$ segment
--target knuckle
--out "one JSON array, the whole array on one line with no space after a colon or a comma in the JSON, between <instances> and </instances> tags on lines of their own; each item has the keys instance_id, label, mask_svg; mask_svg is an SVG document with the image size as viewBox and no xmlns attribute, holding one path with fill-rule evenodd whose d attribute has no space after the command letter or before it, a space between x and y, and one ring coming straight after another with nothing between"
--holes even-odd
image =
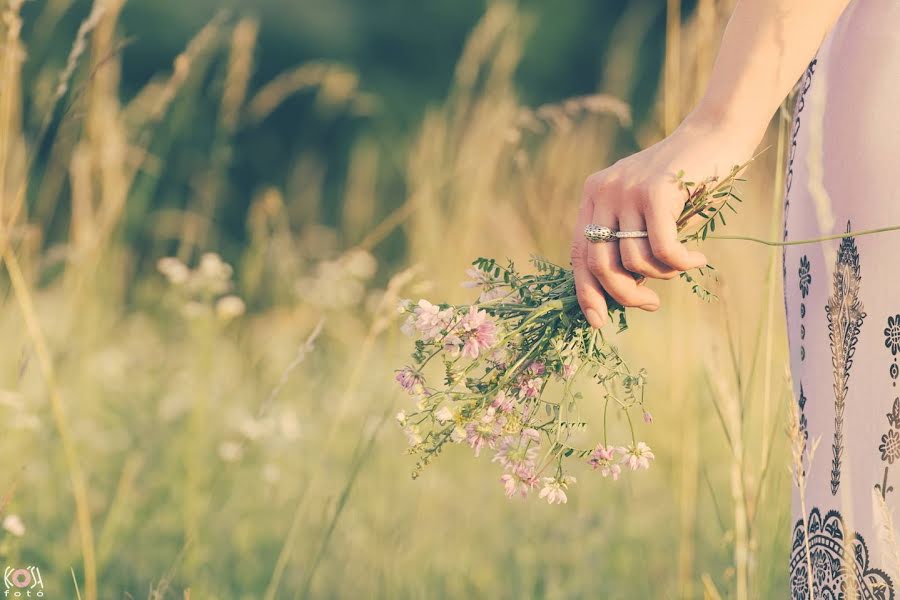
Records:
<instances>
[{"instance_id":1,"label":"knuckle","mask_svg":"<svg viewBox=\"0 0 900 600\"><path fill-rule=\"evenodd\" d=\"M570 258L572 266L579 266L584 264L585 256L585 246L583 241L579 239L572 240L570 247Z\"/></svg>"},{"instance_id":2,"label":"knuckle","mask_svg":"<svg viewBox=\"0 0 900 600\"><path fill-rule=\"evenodd\" d=\"M589 270L593 273L598 275L602 274L605 270L605 262L599 255L592 253L588 253L586 260L586 264Z\"/></svg>"},{"instance_id":3,"label":"knuckle","mask_svg":"<svg viewBox=\"0 0 900 600\"><path fill-rule=\"evenodd\" d=\"M595 194L599 190L602 185L603 178L602 174L599 172L589 175L585 180L583 186L583 191L585 195L590 196Z\"/></svg>"},{"instance_id":4,"label":"knuckle","mask_svg":"<svg viewBox=\"0 0 900 600\"><path fill-rule=\"evenodd\" d=\"M632 182L624 186L622 190L624 195L634 198L643 198L646 194L647 190L645 182L640 181Z\"/></svg>"},{"instance_id":5,"label":"knuckle","mask_svg":"<svg viewBox=\"0 0 900 600\"><path fill-rule=\"evenodd\" d=\"M639 273L644 273L647 269L648 265L642 258L631 253L626 253L622 252L621 258L623 266L629 271Z\"/></svg>"},{"instance_id":6,"label":"knuckle","mask_svg":"<svg viewBox=\"0 0 900 600\"><path fill-rule=\"evenodd\" d=\"M665 193L663 188L661 185L654 183L647 183L641 198L645 208L648 210L658 210L665 203Z\"/></svg>"},{"instance_id":7,"label":"knuckle","mask_svg":"<svg viewBox=\"0 0 900 600\"><path fill-rule=\"evenodd\" d=\"M670 205L673 197L672 190L662 183L650 182L646 186L645 197L647 206L668 214L670 210Z\"/></svg>"},{"instance_id":8,"label":"knuckle","mask_svg":"<svg viewBox=\"0 0 900 600\"><path fill-rule=\"evenodd\" d=\"M654 249L654 255L662 261L672 266L677 266L682 262L683 258L679 247L671 244L666 244Z\"/></svg>"},{"instance_id":9,"label":"knuckle","mask_svg":"<svg viewBox=\"0 0 900 600\"><path fill-rule=\"evenodd\" d=\"M676 278L678 275L678 271L674 270L667 270L659 273L657 278L664 280L670 280Z\"/></svg>"},{"instance_id":10,"label":"knuckle","mask_svg":"<svg viewBox=\"0 0 900 600\"><path fill-rule=\"evenodd\" d=\"M576 298L580 306L583 308L589 307L591 305L589 295L586 286L576 284Z\"/></svg>"},{"instance_id":11,"label":"knuckle","mask_svg":"<svg viewBox=\"0 0 900 600\"><path fill-rule=\"evenodd\" d=\"M646 192L648 197L652 199L659 199L666 196L669 191L669 187L664 183L656 181L650 181L646 183Z\"/></svg>"}]
</instances>

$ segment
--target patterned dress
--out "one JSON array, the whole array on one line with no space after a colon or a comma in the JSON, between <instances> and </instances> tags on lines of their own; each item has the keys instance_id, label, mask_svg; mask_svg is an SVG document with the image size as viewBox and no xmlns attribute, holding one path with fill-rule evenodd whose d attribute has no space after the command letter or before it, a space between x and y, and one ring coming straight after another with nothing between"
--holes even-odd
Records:
<instances>
[{"instance_id":1,"label":"patterned dress","mask_svg":"<svg viewBox=\"0 0 900 600\"><path fill-rule=\"evenodd\" d=\"M798 404L801 436L805 446L804 493L794 490L792 545L790 565L792 599L900 599L900 365L900 231L787 247L784 253L785 302L795 398ZM790 133L785 199L785 239L797 240L900 224L900 157L900 0L853 0L830 33L801 80Z\"/></svg>"}]
</instances>

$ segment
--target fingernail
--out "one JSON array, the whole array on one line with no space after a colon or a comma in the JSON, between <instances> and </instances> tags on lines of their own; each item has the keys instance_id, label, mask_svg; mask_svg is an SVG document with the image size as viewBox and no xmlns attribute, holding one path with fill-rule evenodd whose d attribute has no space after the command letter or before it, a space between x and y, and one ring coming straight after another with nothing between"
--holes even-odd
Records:
<instances>
[{"instance_id":1,"label":"fingernail","mask_svg":"<svg viewBox=\"0 0 900 600\"><path fill-rule=\"evenodd\" d=\"M585 315L587 320L592 327L596 328L600 328L604 323L604 322L600 314L595 310L590 308L585 311Z\"/></svg>"},{"instance_id":2,"label":"fingernail","mask_svg":"<svg viewBox=\"0 0 900 600\"><path fill-rule=\"evenodd\" d=\"M642 305L638 308L649 311L655 311L659 308L659 304L651 303L647 303L649 304Z\"/></svg>"}]
</instances>

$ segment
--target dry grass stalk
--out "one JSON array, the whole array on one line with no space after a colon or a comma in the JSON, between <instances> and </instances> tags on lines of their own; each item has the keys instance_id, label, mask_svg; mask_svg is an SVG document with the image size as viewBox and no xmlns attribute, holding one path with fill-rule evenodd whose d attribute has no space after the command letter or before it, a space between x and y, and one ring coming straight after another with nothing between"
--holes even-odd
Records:
<instances>
[{"instance_id":1,"label":"dry grass stalk","mask_svg":"<svg viewBox=\"0 0 900 600\"><path fill-rule=\"evenodd\" d=\"M19 103L21 87L21 69L25 56L25 51L20 39L22 24L20 12L25 0L10 0L1 15L3 28L3 49L0 61L0 86L4 91L0 96L0 234L4 234L4 229L13 225L17 216L18 207L8 207L8 198L15 198L18 205L18 195L13 190L20 186L16 176L7 180L7 172L10 167L10 163L19 149L20 139L19 121L20 109Z\"/></svg>"},{"instance_id":2,"label":"dry grass stalk","mask_svg":"<svg viewBox=\"0 0 900 600\"><path fill-rule=\"evenodd\" d=\"M236 129L241 109L244 104L250 79L253 72L253 53L256 46L259 24L255 19L245 18L240 21L232 31L230 52L221 102L220 122L225 131L230 134Z\"/></svg>"},{"instance_id":3,"label":"dry grass stalk","mask_svg":"<svg viewBox=\"0 0 900 600\"><path fill-rule=\"evenodd\" d=\"M790 442L791 458L792 464L788 467L792 474L795 487L799 501L804 538L807 580L809 597L813 598L813 574L811 552L808 536L809 526L806 495L807 487L806 475L808 472L820 439L807 440L800 426L800 420L799 407L793 399L790 403L789 422L787 433ZM786 379L790 379L790 373L786 373Z\"/></svg>"},{"instance_id":4,"label":"dry grass stalk","mask_svg":"<svg viewBox=\"0 0 900 600\"><path fill-rule=\"evenodd\" d=\"M69 423L60 391L52 358L37 315L28 285L19 267L17 259L8 247L4 247L2 254L28 333L49 391L53 419L60 437L73 490L84 568L85 593L87 600L97 600L97 575L94 540L86 479L83 473L77 449L71 436Z\"/></svg>"},{"instance_id":5,"label":"dry grass stalk","mask_svg":"<svg viewBox=\"0 0 900 600\"><path fill-rule=\"evenodd\" d=\"M340 64L321 62L308 62L280 75L262 87L252 98L247 106L247 116L250 123L261 122L290 96L306 89L318 89L324 101L331 104L351 103L359 97L360 106L364 105L366 96L358 91L358 75L352 70Z\"/></svg>"}]
</instances>

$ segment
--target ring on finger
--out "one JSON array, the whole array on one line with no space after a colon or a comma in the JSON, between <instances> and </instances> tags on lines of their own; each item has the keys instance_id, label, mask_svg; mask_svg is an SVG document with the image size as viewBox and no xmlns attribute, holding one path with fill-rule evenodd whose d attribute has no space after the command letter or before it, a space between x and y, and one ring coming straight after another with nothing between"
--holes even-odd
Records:
<instances>
[{"instance_id":1,"label":"ring on finger","mask_svg":"<svg viewBox=\"0 0 900 600\"><path fill-rule=\"evenodd\" d=\"M643 238L648 237L648 231L615 231L606 226L590 224L585 227L584 234L585 238L592 243L619 241L619 239L632 238Z\"/></svg>"}]
</instances>

